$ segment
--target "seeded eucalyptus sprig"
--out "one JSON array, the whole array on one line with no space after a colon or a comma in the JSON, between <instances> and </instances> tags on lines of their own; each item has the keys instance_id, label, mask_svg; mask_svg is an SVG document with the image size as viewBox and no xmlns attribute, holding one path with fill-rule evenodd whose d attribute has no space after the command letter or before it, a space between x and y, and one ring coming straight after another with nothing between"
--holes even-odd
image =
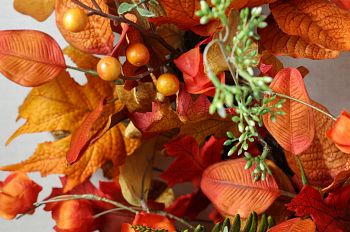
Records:
<instances>
[{"instance_id":1,"label":"seeded eucalyptus sprig","mask_svg":"<svg viewBox=\"0 0 350 232\"><path fill-rule=\"evenodd\" d=\"M216 88L216 92L210 107L210 114L217 112L223 118L227 116L226 108L234 108L236 114L232 117L232 121L236 123L240 134L238 138L231 132L227 133L228 139L224 144L228 146L232 146L228 154L231 155L237 151L239 156L244 152L247 163L246 168L250 168L255 162L256 166L252 174L254 180L265 179L267 173L271 174L265 161L269 151L260 137L258 141L264 145L264 151L259 157L252 157L247 151L250 143L254 142L259 136L256 127L261 127L263 124L262 116L269 113L272 121L276 121L276 116L285 114L281 110L284 100L279 101L271 106L271 102L275 100L275 97L268 98L264 98L264 93L272 92L268 85L273 79L267 76L259 77L255 76L253 68L258 64L258 52L255 43L260 38L256 31L267 26L265 20L266 16L262 15L262 7L251 9L247 8L240 10L240 20L236 34L233 38L229 38L230 31L235 29L228 26L228 19L226 15L226 10L231 1L227 0L211 0L212 7L210 8L207 2L203 0L201 2L201 8L196 14L201 17L201 22L205 23L212 19L219 19L225 28L218 39L213 39L206 47L204 51L204 63L208 76L211 80ZM222 53L235 84L233 85L222 84L216 75L211 69L207 57L208 52L213 44L218 44Z\"/></svg>"}]
</instances>

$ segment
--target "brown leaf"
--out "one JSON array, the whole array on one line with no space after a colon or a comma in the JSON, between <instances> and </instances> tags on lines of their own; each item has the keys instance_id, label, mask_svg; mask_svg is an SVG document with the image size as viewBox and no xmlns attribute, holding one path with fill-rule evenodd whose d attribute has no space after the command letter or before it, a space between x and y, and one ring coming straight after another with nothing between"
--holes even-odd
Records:
<instances>
[{"instance_id":1,"label":"brown leaf","mask_svg":"<svg viewBox=\"0 0 350 232\"><path fill-rule=\"evenodd\" d=\"M245 159L235 159L233 160L220 162L208 167L203 174L201 184L201 189L212 202L219 211L225 215L235 216L233 215L238 214L243 218L247 218L252 211L254 211L259 214L265 211L275 200L280 195L280 191L273 177L267 174L266 180L254 182L252 179L250 170L245 170Z\"/></svg>"},{"instance_id":2,"label":"brown leaf","mask_svg":"<svg viewBox=\"0 0 350 232\"><path fill-rule=\"evenodd\" d=\"M304 39L299 36L295 35L289 35L283 32L277 25L274 21L268 19L268 25L266 28L259 30L259 35L261 36L260 43L264 48L270 52L275 55L287 55L293 57L298 58L323 59L328 59L335 58L339 56L339 51L328 49L316 44L308 42Z\"/></svg>"},{"instance_id":3,"label":"brown leaf","mask_svg":"<svg viewBox=\"0 0 350 232\"><path fill-rule=\"evenodd\" d=\"M305 151L298 155L300 159L307 178L310 184L322 187L325 187L332 183L334 177L339 173L350 169L349 162L350 164L350 155L340 151L331 140L327 138L326 133L333 125L334 121L325 115L314 110L313 111L316 124L314 140L311 146ZM299 167L297 163L296 156L291 153L286 151L285 154L290 167L298 178L301 179L301 175ZM315 102L311 103L327 112L329 111L323 106Z\"/></svg>"},{"instance_id":4,"label":"brown leaf","mask_svg":"<svg viewBox=\"0 0 350 232\"><path fill-rule=\"evenodd\" d=\"M88 17L88 23L83 31L75 33L67 31L63 26L63 22L62 22L64 13L70 8L78 7L72 0L56 0L56 4L55 8L56 14L56 20L57 26L60 31L66 40L72 45L80 50L90 53L105 54L111 52L113 45L114 36L110 24L110 20L97 15L93 15ZM108 7L106 3L102 0L96 0L103 12L108 13ZM82 0L81 2L93 8L92 2L88 0Z\"/></svg>"},{"instance_id":5,"label":"brown leaf","mask_svg":"<svg viewBox=\"0 0 350 232\"><path fill-rule=\"evenodd\" d=\"M0 32L0 72L10 80L23 86L38 86L47 82L57 77L66 67L66 66L63 54L57 42L50 36L42 32L31 30L5 30Z\"/></svg>"},{"instance_id":6,"label":"brown leaf","mask_svg":"<svg viewBox=\"0 0 350 232\"><path fill-rule=\"evenodd\" d=\"M81 86L72 79L67 72L63 72L59 77L50 82L38 87L33 88L20 108L18 119L22 118L26 119L25 124L20 127L9 139L7 143L11 142L16 137L22 134L49 131L55 131L60 130L72 132L81 125L82 122L87 115L94 110L101 98L113 99L113 87L109 83L94 77L87 77L88 81L87 85ZM104 113L97 123L98 127L102 127L110 114L115 110L115 106L113 104L109 104L105 109ZM94 128L97 130L100 128Z\"/></svg>"},{"instance_id":7,"label":"brown leaf","mask_svg":"<svg viewBox=\"0 0 350 232\"><path fill-rule=\"evenodd\" d=\"M276 122L271 121L270 114L265 114L263 117L264 125L282 147L286 150L294 154L299 154L307 149L311 144L313 140L315 131L314 129L315 125L314 116L311 108L298 102L287 99L282 105L281 110L286 114L282 116L278 116ZM308 96L302 77L298 70L291 68L287 68L278 72L270 86L273 91L277 93L284 94L308 103L311 101ZM268 106L272 106L282 99L278 97L272 102Z\"/></svg>"},{"instance_id":8,"label":"brown leaf","mask_svg":"<svg viewBox=\"0 0 350 232\"><path fill-rule=\"evenodd\" d=\"M285 1L279 1L270 5L271 11L275 19L281 30L289 35L299 36L310 43L317 44L323 47L334 50L350 50L350 14L346 11L337 7L337 6L327 0L310 0L306 1L302 0L287 0Z\"/></svg>"},{"instance_id":9,"label":"brown leaf","mask_svg":"<svg viewBox=\"0 0 350 232\"><path fill-rule=\"evenodd\" d=\"M23 14L28 15L39 21L44 21L50 16L54 9L55 4L55 0L14 0L13 4L15 9L19 12Z\"/></svg>"}]
</instances>

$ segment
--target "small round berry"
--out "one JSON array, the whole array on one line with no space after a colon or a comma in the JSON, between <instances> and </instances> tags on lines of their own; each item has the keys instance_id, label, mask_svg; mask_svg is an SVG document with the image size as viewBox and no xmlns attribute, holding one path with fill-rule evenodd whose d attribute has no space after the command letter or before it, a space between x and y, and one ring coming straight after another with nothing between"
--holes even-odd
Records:
<instances>
[{"instance_id":1,"label":"small round berry","mask_svg":"<svg viewBox=\"0 0 350 232\"><path fill-rule=\"evenodd\" d=\"M159 93L160 93L166 96L170 96L176 94L179 89L179 81L177 77L173 74L169 73L165 73L165 74L160 75L158 79L157 80L156 87Z\"/></svg>"},{"instance_id":2,"label":"small round berry","mask_svg":"<svg viewBox=\"0 0 350 232\"><path fill-rule=\"evenodd\" d=\"M63 20L63 27L67 30L71 32L79 32L83 30L88 22L88 17L82 8L71 8L64 13Z\"/></svg>"},{"instance_id":3,"label":"small round berry","mask_svg":"<svg viewBox=\"0 0 350 232\"><path fill-rule=\"evenodd\" d=\"M135 66L140 67L145 65L149 62L150 56L149 52L147 48L144 44L140 43L134 43L136 44L131 44L127 47L126 52L126 57L129 62L130 63Z\"/></svg>"},{"instance_id":4,"label":"small round berry","mask_svg":"<svg viewBox=\"0 0 350 232\"><path fill-rule=\"evenodd\" d=\"M113 81L119 79L121 72L121 65L118 59L115 58L110 56L106 56L106 57L101 58L97 65L97 72L100 78L106 81Z\"/></svg>"}]
</instances>

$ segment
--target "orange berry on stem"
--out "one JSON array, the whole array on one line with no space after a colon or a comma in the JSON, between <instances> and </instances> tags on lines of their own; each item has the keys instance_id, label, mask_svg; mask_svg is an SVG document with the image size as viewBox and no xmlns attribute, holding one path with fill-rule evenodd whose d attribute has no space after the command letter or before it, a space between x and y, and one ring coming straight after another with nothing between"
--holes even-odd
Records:
<instances>
[{"instance_id":1,"label":"orange berry on stem","mask_svg":"<svg viewBox=\"0 0 350 232\"><path fill-rule=\"evenodd\" d=\"M119 79L121 72L121 65L118 59L115 58L110 56L106 56L106 57L101 58L97 65L97 71L100 78L106 81L113 81Z\"/></svg>"},{"instance_id":2,"label":"orange berry on stem","mask_svg":"<svg viewBox=\"0 0 350 232\"><path fill-rule=\"evenodd\" d=\"M179 82L177 76L173 74L169 73L165 73L165 74L160 75L158 79L157 80L156 87L159 93L160 93L166 96L170 96L176 94L176 93L179 89Z\"/></svg>"},{"instance_id":3,"label":"orange berry on stem","mask_svg":"<svg viewBox=\"0 0 350 232\"><path fill-rule=\"evenodd\" d=\"M149 62L150 56L149 52L147 48L144 44L140 43L134 43L136 44L131 44L127 47L126 52L126 57L129 62L130 63L135 66L140 67L145 65Z\"/></svg>"},{"instance_id":4,"label":"orange berry on stem","mask_svg":"<svg viewBox=\"0 0 350 232\"><path fill-rule=\"evenodd\" d=\"M87 24L88 22L88 17L84 10L80 8L71 8L64 13L63 20L63 27L67 30L71 32L79 32L83 30Z\"/></svg>"}]
</instances>

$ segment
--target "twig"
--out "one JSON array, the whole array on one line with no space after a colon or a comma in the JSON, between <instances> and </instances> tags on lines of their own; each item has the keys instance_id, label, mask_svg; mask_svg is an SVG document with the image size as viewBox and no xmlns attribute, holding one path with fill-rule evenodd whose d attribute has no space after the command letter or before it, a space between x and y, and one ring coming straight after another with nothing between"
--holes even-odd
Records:
<instances>
[{"instance_id":1,"label":"twig","mask_svg":"<svg viewBox=\"0 0 350 232\"><path fill-rule=\"evenodd\" d=\"M151 212L164 216L177 221L181 223L191 229L194 229L194 227L189 223L185 220L174 215L166 212L157 210L158 211L151 211Z\"/></svg>"},{"instance_id":2,"label":"twig","mask_svg":"<svg viewBox=\"0 0 350 232\"><path fill-rule=\"evenodd\" d=\"M95 215L94 214L94 219L95 219L104 215L115 212L120 211L122 211L126 209L118 208L112 208L114 209L110 209L102 212Z\"/></svg>"},{"instance_id":3,"label":"twig","mask_svg":"<svg viewBox=\"0 0 350 232\"><path fill-rule=\"evenodd\" d=\"M101 7L99 5L96 1L97 0L91 0L92 4L94 5L97 10L102 11Z\"/></svg>"},{"instance_id":4,"label":"twig","mask_svg":"<svg viewBox=\"0 0 350 232\"><path fill-rule=\"evenodd\" d=\"M286 196L291 198L295 198L296 196L296 194L294 193L282 190L280 190L281 195Z\"/></svg>"}]
</instances>

